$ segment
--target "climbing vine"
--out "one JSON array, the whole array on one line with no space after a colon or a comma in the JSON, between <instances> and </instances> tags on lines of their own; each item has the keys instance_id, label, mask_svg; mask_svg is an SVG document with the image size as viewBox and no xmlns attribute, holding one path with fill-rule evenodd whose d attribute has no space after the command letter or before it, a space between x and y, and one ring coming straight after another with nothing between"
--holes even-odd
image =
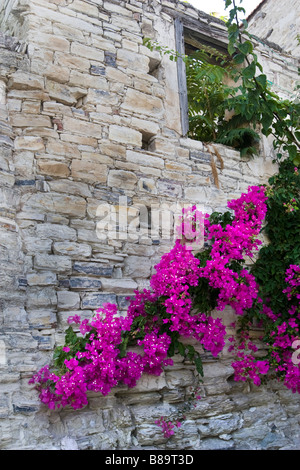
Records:
<instances>
[{"instance_id":1,"label":"climbing vine","mask_svg":"<svg viewBox=\"0 0 300 470\"><path fill-rule=\"evenodd\" d=\"M273 135L273 144L278 158L285 154L289 155L296 166L300 164L300 104L299 100L281 99L272 89L255 52L251 34L248 32L246 19L242 21L243 27L239 26L238 14L246 11L241 7L236 5L235 0L224 0L226 8L232 7L229 12L229 17L226 22L228 33L228 55L223 54L211 47L204 46L199 50L189 55L182 55L147 38L144 39L144 44L151 49L155 49L175 61L179 59L185 61L189 112L189 137L206 142L215 142L230 146L240 150L242 156L257 154L259 146L260 133L266 136Z\"/></svg>"}]
</instances>

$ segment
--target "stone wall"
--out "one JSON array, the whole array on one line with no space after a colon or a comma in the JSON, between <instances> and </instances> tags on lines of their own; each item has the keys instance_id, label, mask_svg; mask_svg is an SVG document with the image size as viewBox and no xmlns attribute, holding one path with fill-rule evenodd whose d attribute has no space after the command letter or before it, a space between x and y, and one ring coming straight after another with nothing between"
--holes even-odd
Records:
<instances>
[{"instance_id":1,"label":"stone wall","mask_svg":"<svg viewBox=\"0 0 300 470\"><path fill-rule=\"evenodd\" d=\"M168 11L168 7L193 19L223 29L219 21L177 1L115 0L18 0L0 2L0 21L2 33L0 37L0 128L0 192L0 265L2 281L0 291L0 432L2 449L256 449L299 448L299 398L276 382L258 389L233 381L230 358L225 352L218 360L203 354L205 379L196 406L187 411L183 425L168 442L154 422L160 415L175 419L189 395L189 388L196 383L193 367L176 356L174 365L157 378L143 376L136 388L118 387L106 397L90 393L89 405L81 410L50 411L40 404L36 393L28 383L30 376L51 359L54 346L63 343L67 316L79 313L83 318L92 316L95 309L108 301L117 303L120 312L126 311L127 299L138 288L147 287L155 265L173 243L173 220L159 224L160 231L149 229L150 209L157 208L171 214L184 204L197 203L206 211L225 210L227 200L237 197L250 185L264 182L275 171L268 146L262 145L260 157L241 161L238 151L215 145L225 164L222 171L213 147L182 137L175 63L150 51L141 44L144 36L166 41L170 47L174 47L174 22ZM108 227L104 237L99 229L99 208L112 207L116 210L122 205L127 205L126 214L132 224L129 232L126 224ZM212 177L211 153L215 158L218 171L218 182ZM145 217L139 231L134 222L139 214ZM232 320L232 312L223 312L227 326Z\"/></svg>"},{"instance_id":2,"label":"stone wall","mask_svg":"<svg viewBox=\"0 0 300 470\"><path fill-rule=\"evenodd\" d=\"M300 6L298 0L264 0L252 14L248 17L249 26L251 33L257 36L263 40L267 41L280 48L283 52L299 58L300 56L300 46L296 36L299 35L300 27Z\"/></svg>"}]
</instances>

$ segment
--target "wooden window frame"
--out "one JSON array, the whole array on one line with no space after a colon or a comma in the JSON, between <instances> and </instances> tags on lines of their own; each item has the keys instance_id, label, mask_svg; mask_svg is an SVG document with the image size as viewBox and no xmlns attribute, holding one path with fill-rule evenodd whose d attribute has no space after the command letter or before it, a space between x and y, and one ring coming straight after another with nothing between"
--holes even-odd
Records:
<instances>
[{"instance_id":1,"label":"wooden window frame","mask_svg":"<svg viewBox=\"0 0 300 470\"><path fill-rule=\"evenodd\" d=\"M203 21L197 21L182 15L175 15L174 20L176 52L177 51L179 55L185 55L185 43L188 37L191 45L194 45L195 49L197 44L202 45L206 45L214 48L224 54L228 54L227 48L228 44L227 31L224 30L224 23L220 20L216 19L213 25ZM188 98L186 78L186 69L184 61L179 57L177 60L177 73L181 124L183 138L187 136L189 129L189 119ZM210 15L206 15L204 16L211 19Z\"/></svg>"}]
</instances>

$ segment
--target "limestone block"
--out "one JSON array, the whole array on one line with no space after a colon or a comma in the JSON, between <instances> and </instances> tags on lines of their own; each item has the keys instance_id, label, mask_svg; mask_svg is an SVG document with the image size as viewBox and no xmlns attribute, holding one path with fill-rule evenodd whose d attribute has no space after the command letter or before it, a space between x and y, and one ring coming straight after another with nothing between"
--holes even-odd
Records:
<instances>
[{"instance_id":1,"label":"limestone block","mask_svg":"<svg viewBox=\"0 0 300 470\"><path fill-rule=\"evenodd\" d=\"M101 282L103 290L107 291L111 291L115 293L127 292L131 292L137 289L137 283L131 279L122 278L120 279L113 279L101 278Z\"/></svg>"},{"instance_id":2,"label":"limestone block","mask_svg":"<svg viewBox=\"0 0 300 470\"><path fill-rule=\"evenodd\" d=\"M99 148L101 153L105 155L107 155L111 157L125 158L126 156L126 147L122 145L108 141L102 140L99 144Z\"/></svg>"},{"instance_id":3,"label":"limestone block","mask_svg":"<svg viewBox=\"0 0 300 470\"><path fill-rule=\"evenodd\" d=\"M108 180L107 182L108 186L120 188L125 189L132 189L136 186L137 180L137 179L136 175L132 172L120 170L111 170L108 175Z\"/></svg>"},{"instance_id":4,"label":"limestone block","mask_svg":"<svg viewBox=\"0 0 300 470\"><path fill-rule=\"evenodd\" d=\"M94 224L90 227L86 223L90 221L85 220L83 227L85 228L81 228L77 223L78 229L78 241L82 241L90 243L94 250L97 249L97 245L99 245L100 240L98 239L96 228ZM103 247L101 244L98 248L101 250Z\"/></svg>"},{"instance_id":5,"label":"limestone block","mask_svg":"<svg viewBox=\"0 0 300 470\"><path fill-rule=\"evenodd\" d=\"M152 264L150 260L146 258L138 256L129 256L129 257L125 259L124 266L124 272L125 276L130 277L134 279L139 278L146 278L150 277Z\"/></svg>"},{"instance_id":6,"label":"limestone block","mask_svg":"<svg viewBox=\"0 0 300 470\"><path fill-rule=\"evenodd\" d=\"M54 64L51 64L46 67L44 74L48 79L61 83L65 83L68 82L70 76L70 72L68 68L67 68L64 63L63 66Z\"/></svg>"},{"instance_id":7,"label":"limestone block","mask_svg":"<svg viewBox=\"0 0 300 470\"><path fill-rule=\"evenodd\" d=\"M39 329L44 329L53 328L53 327L57 322L56 316L55 312L50 310L49 308L43 309L30 308L27 313L28 317L28 322L30 326L31 327Z\"/></svg>"},{"instance_id":8,"label":"limestone block","mask_svg":"<svg viewBox=\"0 0 300 470\"><path fill-rule=\"evenodd\" d=\"M109 89L107 79L97 75L91 75L87 73L83 73L78 71L74 69L75 70L71 70L69 82L70 85L74 87L89 88L96 89L104 91L108 91Z\"/></svg>"},{"instance_id":9,"label":"limestone block","mask_svg":"<svg viewBox=\"0 0 300 470\"><path fill-rule=\"evenodd\" d=\"M109 139L116 142L125 144L129 144L134 146L141 147L142 145L142 135L140 132L125 126L111 125L109 128Z\"/></svg>"},{"instance_id":10,"label":"limestone block","mask_svg":"<svg viewBox=\"0 0 300 470\"><path fill-rule=\"evenodd\" d=\"M152 96L148 94L135 90L131 88L128 88L125 98L124 102L121 106L122 109L128 111L132 112L134 114L140 114L148 116L156 116L158 119L163 117L164 110L162 101L160 98Z\"/></svg>"},{"instance_id":11,"label":"limestone block","mask_svg":"<svg viewBox=\"0 0 300 470\"><path fill-rule=\"evenodd\" d=\"M69 106L75 105L79 99L86 95L87 91L85 88L76 86L72 87L68 85L59 83L53 80L47 79L45 86L50 98Z\"/></svg>"},{"instance_id":12,"label":"limestone block","mask_svg":"<svg viewBox=\"0 0 300 470\"><path fill-rule=\"evenodd\" d=\"M116 304L117 303L116 296L115 294L105 293L87 293L82 295L81 309L97 309L103 306L103 304L108 303Z\"/></svg>"},{"instance_id":13,"label":"limestone block","mask_svg":"<svg viewBox=\"0 0 300 470\"><path fill-rule=\"evenodd\" d=\"M55 55L56 60L58 64L58 65L66 67L69 69L76 69L80 70L87 73L90 67L90 61L85 57L80 57L80 56L62 52L56 52Z\"/></svg>"},{"instance_id":14,"label":"limestone block","mask_svg":"<svg viewBox=\"0 0 300 470\"><path fill-rule=\"evenodd\" d=\"M22 150L39 151L43 151L45 148L43 140L41 137L29 136L20 136L15 138L14 145L16 150Z\"/></svg>"},{"instance_id":15,"label":"limestone block","mask_svg":"<svg viewBox=\"0 0 300 470\"><path fill-rule=\"evenodd\" d=\"M147 73L149 70L149 57L143 55L129 50L123 49L118 49L117 54L117 61L118 65L127 69L142 71L143 71Z\"/></svg>"},{"instance_id":16,"label":"limestone block","mask_svg":"<svg viewBox=\"0 0 300 470\"><path fill-rule=\"evenodd\" d=\"M157 189L155 184L155 180L151 178L140 178L138 182L139 190L144 192L148 192L153 194L157 194Z\"/></svg>"},{"instance_id":17,"label":"limestone block","mask_svg":"<svg viewBox=\"0 0 300 470\"><path fill-rule=\"evenodd\" d=\"M73 160L71 168L71 175L73 178L77 178L83 181L90 183L105 183L107 178L107 165L101 164L97 164L92 162L79 160Z\"/></svg>"},{"instance_id":18,"label":"limestone block","mask_svg":"<svg viewBox=\"0 0 300 470\"><path fill-rule=\"evenodd\" d=\"M184 191L185 195L185 199L192 201L195 203L204 203L208 201L209 199L209 193L208 189L203 188L199 187L186 187Z\"/></svg>"},{"instance_id":19,"label":"limestone block","mask_svg":"<svg viewBox=\"0 0 300 470\"><path fill-rule=\"evenodd\" d=\"M158 193L163 195L175 197L175 198L182 197L182 187L181 185L170 180L159 180L157 184Z\"/></svg>"},{"instance_id":20,"label":"limestone block","mask_svg":"<svg viewBox=\"0 0 300 470\"><path fill-rule=\"evenodd\" d=\"M47 270L51 269L52 271L57 272L64 272L70 270L72 266L71 260L67 257L65 256L53 255L37 254L34 259L34 266L36 269Z\"/></svg>"},{"instance_id":21,"label":"limestone block","mask_svg":"<svg viewBox=\"0 0 300 470\"><path fill-rule=\"evenodd\" d=\"M52 244L52 240L46 239L42 239L38 237L24 237L23 244L24 242L24 250L25 254L30 255L32 255L38 252L45 253L49 253L51 252Z\"/></svg>"},{"instance_id":22,"label":"limestone block","mask_svg":"<svg viewBox=\"0 0 300 470\"><path fill-rule=\"evenodd\" d=\"M103 277L111 277L113 273L113 267L110 265L104 265L100 263L91 261L92 262L86 262L76 261L74 264L73 269L76 273L80 273L82 274Z\"/></svg>"},{"instance_id":23,"label":"limestone block","mask_svg":"<svg viewBox=\"0 0 300 470\"><path fill-rule=\"evenodd\" d=\"M74 309L79 307L80 303L80 298L79 294L74 292L68 291L58 291L57 294L57 307L60 309Z\"/></svg>"},{"instance_id":24,"label":"limestone block","mask_svg":"<svg viewBox=\"0 0 300 470\"><path fill-rule=\"evenodd\" d=\"M62 141L63 140L55 139L48 139L47 141L46 148L46 152L50 154L50 155L53 154L66 157L70 159L79 158L81 157L81 154L77 146L71 143Z\"/></svg>"},{"instance_id":25,"label":"limestone block","mask_svg":"<svg viewBox=\"0 0 300 470\"><path fill-rule=\"evenodd\" d=\"M36 114L40 113L41 103L39 100L25 100L22 105L22 112L24 112L26 114L30 113L35 114Z\"/></svg>"},{"instance_id":26,"label":"limestone block","mask_svg":"<svg viewBox=\"0 0 300 470\"><path fill-rule=\"evenodd\" d=\"M103 62L104 60L104 52L94 47L87 46L76 42L72 42L70 52L76 57L80 56L81 57L99 62Z\"/></svg>"},{"instance_id":27,"label":"limestone block","mask_svg":"<svg viewBox=\"0 0 300 470\"><path fill-rule=\"evenodd\" d=\"M11 125L15 127L47 127L52 128L51 120L48 116L29 114L15 114L11 116L10 121Z\"/></svg>"},{"instance_id":28,"label":"limestone block","mask_svg":"<svg viewBox=\"0 0 300 470\"><path fill-rule=\"evenodd\" d=\"M71 5L70 3L70 8L75 11L85 14L85 15L93 17L98 18L99 14L99 10L96 5L87 4L86 2L79 0L75 0Z\"/></svg>"},{"instance_id":29,"label":"limestone block","mask_svg":"<svg viewBox=\"0 0 300 470\"><path fill-rule=\"evenodd\" d=\"M55 242L53 246L53 253L59 255L66 255L71 257L72 258L79 258L84 257L82 258L90 257L92 252L92 248L89 245L81 243L75 243L63 241L64 242Z\"/></svg>"},{"instance_id":30,"label":"limestone block","mask_svg":"<svg viewBox=\"0 0 300 470\"><path fill-rule=\"evenodd\" d=\"M72 133L77 133L85 136L94 137L98 139L101 139L102 135L102 127L98 124L93 123L84 121L79 119L73 118L67 117L69 116L64 116L63 122L64 128L65 131L69 131Z\"/></svg>"},{"instance_id":31,"label":"limestone block","mask_svg":"<svg viewBox=\"0 0 300 470\"><path fill-rule=\"evenodd\" d=\"M133 117L131 121L131 126L142 133L144 138L149 139L157 134L158 134L160 129L158 124L155 122L149 120L141 119L134 117Z\"/></svg>"},{"instance_id":32,"label":"limestone block","mask_svg":"<svg viewBox=\"0 0 300 470\"><path fill-rule=\"evenodd\" d=\"M165 162L165 168L168 170L173 171L177 171L183 173L191 173L192 171L192 169L190 165L184 164L177 161L170 160Z\"/></svg>"},{"instance_id":33,"label":"limestone block","mask_svg":"<svg viewBox=\"0 0 300 470\"><path fill-rule=\"evenodd\" d=\"M44 223L42 224L38 224L36 228L36 233L39 239L44 239L49 238L56 241L62 241L66 240L75 241L77 237L76 230L65 225L57 224Z\"/></svg>"},{"instance_id":34,"label":"limestone block","mask_svg":"<svg viewBox=\"0 0 300 470\"><path fill-rule=\"evenodd\" d=\"M143 165L147 167L152 167L160 169L163 169L165 164L163 159L159 157L151 155L150 153L133 151L129 149L126 153L126 160L129 162L135 163L139 165Z\"/></svg>"},{"instance_id":35,"label":"limestone block","mask_svg":"<svg viewBox=\"0 0 300 470\"><path fill-rule=\"evenodd\" d=\"M56 306L57 302L56 290L52 287L31 287L28 291L26 299L26 308L30 308L32 307L36 308Z\"/></svg>"},{"instance_id":36,"label":"limestone block","mask_svg":"<svg viewBox=\"0 0 300 470\"><path fill-rule=\"evenodd\" d=\"M54 51L59 51L68 52L70 48L70 43L67 39L50 34L45 33L41 31L35 31L35 32L32 36L32 42L39 45L41 47L42 47L53 50ZM46 9L46 13L47 15L47 11Z\"/></svg>"},{"instance_id":37,"label":"limestone block","mask_svg":"<svg viewBox=\"0 0 300 470\"><path fill-rule=\"evenodd\" d=\"M128 17L124 17L118 16L113 14L112 17L113 25L120 30L123 30L128 31L132 33L140 33L140 26L138 22L130 19Z\"/></svg>"},{"instance_id":38,"label":"limestone block","mask_svg":"<svg viewBox=\"0 0 300 470\"><path fill-rule=\"evenodd\" d=\"M48 184L51 190L55 192L58 192L67 193L71 195L86 197L91 197L91 192L88 185L84 183L72 181L67 179L66 180L62 179L54 181L49 181Z\"/></svg>"},{"instance_id":39,"label":"limestone block","mask_svg":"<svg viewBox=\"0 0 300 470\"><path fill-rule=\"evenodd\" d=\"M132 78L126 73L116 68L112 67L106 67L105 72L106 72L106 76L109 81L115 81L119 83L122 83L127 86L132 86Z\"/></svg>"},{"instance_id":40,"label":"limestone block","mask_svg":"<svg viewBox=\"0 0 300 470\"><path fill-rule=\"evenodd\" d=\"M82 152L82 161L88 161L100 164L106 164L112 166L113 166L114 162L114 160L110 157L98 152Z\"/></svg>"},{"instance_id":41,"label":"limestone block","mask_svg":"<svg viewBox=\"0 0 300 470\"><path fill-rule=\"evenodd\" d=\"M38 171L42 174L50 176L52 176L64 178L70 175L70 171L69 167L65 163L57 162L53 160L39 160L38 163Z\"/></svg>"},{"instance_id":42,"label":"limestone block","mask_svg":"<svg viewBox=\"0 0 300 470\"><path fill-rule=\"evenodd\" d=\"M85 277L71 277L68 282L70 289L77 290L75 289L85 290L89 290L93 291L97 290L101 290L102 286L102 284L101 280L97 278Z\"/></svg>"},{"instance_id":43,"label":"limestone block","mask_svg":"<svg viewBox=\"0 0 300 470\"><path fill-rule=\"evenodd\" d=\"M29 286L39 286L56 285L57 283L57 277L55 273L48 271L49 272L34 273L28 274L26 278Z\"/></svg>"},{"instance_id":44,"label":"limestone block","mask_svg":"<svg viewBox=\"0 0 300 470\"><path fill-rule=\"evenodd\" d=\"M39 75L29 74L18 70L12 74L9 79L8 84L9 89L16 89L23 90L34 89L38 89L42 90L44 87L44 82L43 78L38 76Z\"/></svg>"},{"instance_id":45,"label":"limestone block","mask_svg":"<svg viewBox=\"0 0 300 470\"><path fill-rule=\"evenodd\" d=\"M148 146L148 150L153 152L157 152L169 155L174 155L175 153L175 146L167 139L156 137L152 139L151 140Z\"/></svg>"},{"instance_id":46,"label":"limestone block","mask_svg":"<svg viewBox=\"0 0 300 470\"><path fill-rule=\"evenodd\" d=\"M60 136L62 141L67 142L73 143L75 144L84 146L84 145L88 146L92 148L97 148L98 144L97 138L94 138L81 135L77 135L70 133L61 133Z\"/></svg>"},{"instance_id":47,"label":"limestone block","mask_svg":"<svg viewBox=\"0 0 300 470\"><path fill-rule=\"evenodd\" d=\"M23 210L37 210L43 213L51 212L77 217L84 217L86 213L86 203L84 199L80 197L54 193L37 193L27 197L25 194L24 201Z\"/></svg>"}]
</instances>

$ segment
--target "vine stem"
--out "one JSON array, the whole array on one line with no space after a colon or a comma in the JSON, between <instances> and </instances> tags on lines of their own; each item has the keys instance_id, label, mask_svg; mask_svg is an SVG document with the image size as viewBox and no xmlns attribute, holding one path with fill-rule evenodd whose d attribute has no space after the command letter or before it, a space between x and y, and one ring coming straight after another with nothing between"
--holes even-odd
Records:
<instances>
[{"instance_id":1,"label":"vine stem","mask_svg":"<svg viewBox=\"0 0 300 470\"><path fill-rule=\"evenodd\" d=\"M261 90L260 89L260 94L262 98L266 104L268 108L275 118L276 118L277 122L284 124L284 128L287 133L298 148L300 152L300 143L289 127L288 127L276 112L270 109L265 93ZM235 0L232 0L234 9L235 11L235 18L236 22L239 32L239 41L242 45L242 40L243 40L241 32L240 33L239 23L236 4ZM253 79L257 89L261 88L257 81L256 77L254 75ZM245 58L248 66L250 63L249 59L247 55L245 55Z\"/></svg>"}]
</instances>

